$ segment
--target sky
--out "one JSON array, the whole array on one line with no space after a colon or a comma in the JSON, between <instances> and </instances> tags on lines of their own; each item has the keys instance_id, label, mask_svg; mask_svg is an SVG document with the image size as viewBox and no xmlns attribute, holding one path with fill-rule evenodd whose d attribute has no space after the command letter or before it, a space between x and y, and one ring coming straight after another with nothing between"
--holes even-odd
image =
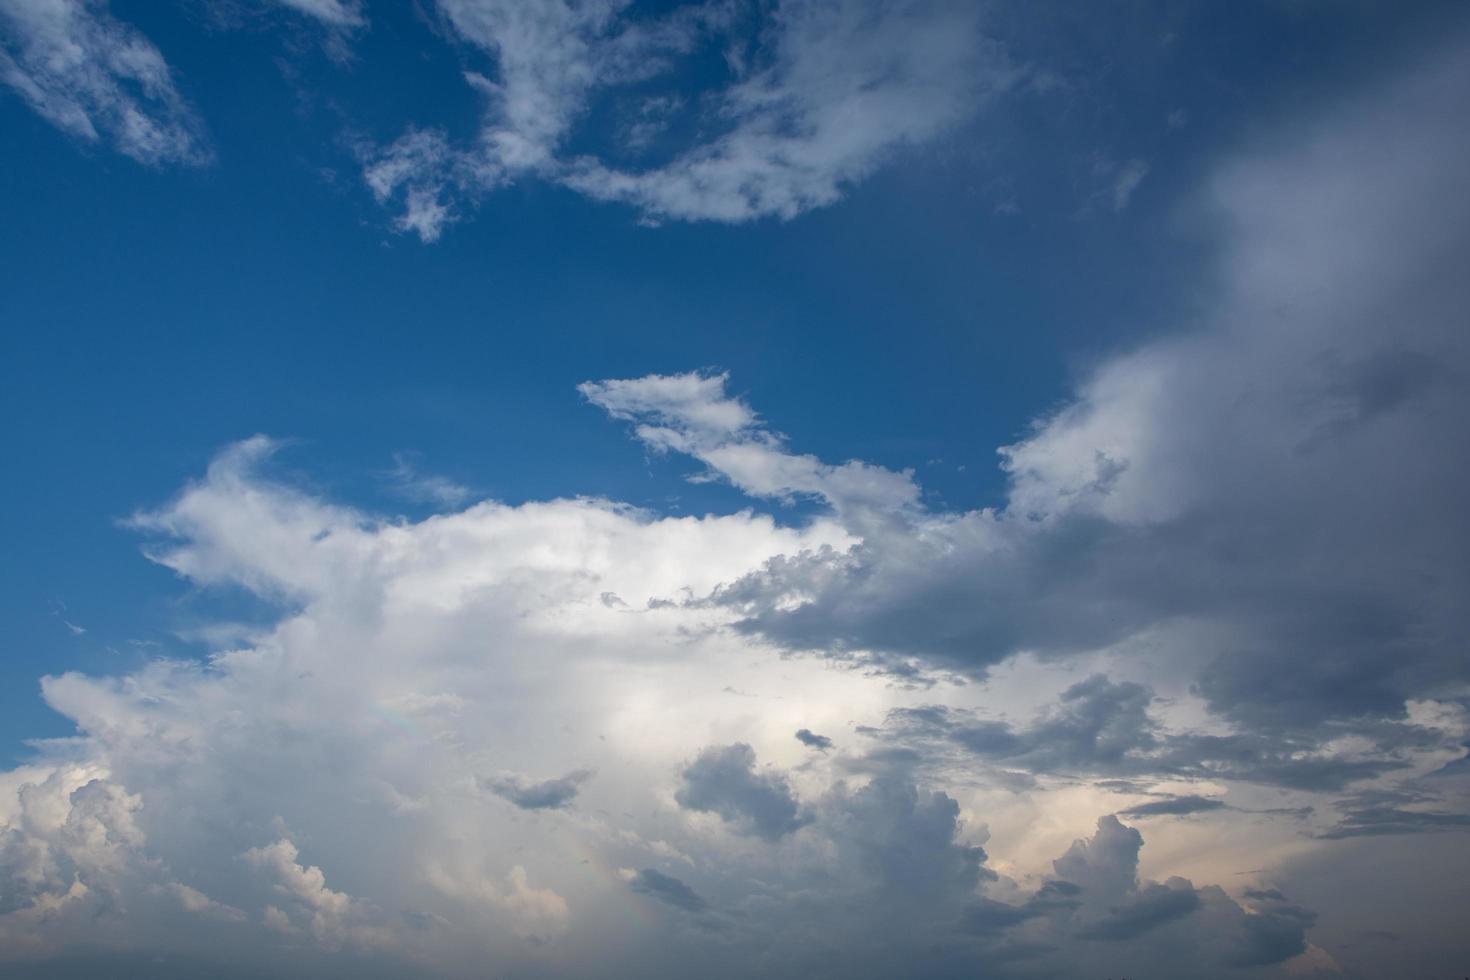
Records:
<instances>
[{"instance_id":1,"label":"sky","mask_svg":"<svg viewBox=\"0 0 1470 980\"><path fill-rule=\"evenodd\" d=\"M10 477L0 484L0 972L9 977L969 977L1432 978L1463 974L1470 889L1469 444L1470 16L1455 2L993 3L970 0L0 0L0 398Z\"/></svg>"}]
</instances>

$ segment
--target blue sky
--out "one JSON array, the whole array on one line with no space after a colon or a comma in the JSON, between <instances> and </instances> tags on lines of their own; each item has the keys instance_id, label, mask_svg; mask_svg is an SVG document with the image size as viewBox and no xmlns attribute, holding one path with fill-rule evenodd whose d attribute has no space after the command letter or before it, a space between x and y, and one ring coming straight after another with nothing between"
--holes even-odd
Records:
<instances>
[{"instance_id":1,"label":"blue sky","mask_svg":"<svg viewBox=\"0 0 1470 980\"><path fill-rule=\"evenodd\" d=\"M453 977L477 962L478 913L508 974L579 975L619 924L608 895L638 916L617 969L655 975L709 952L736 974L771 899L827 882L809 927L840 946L891 911L899 883L864 879L880 826L935 844L911 907L971 927L933 937L928 972L1066 970L1104 951L1140 971L1191 945L1218 949L1222 975L1371 976L1404 935L1434 970L1465 951L1427 912L1416 927L1340 895L1355 868L1388 868L1408 910L1465 900L1465 887L1406 869L1463 843L1466 674L1454 641L1466 527L1449 490L1470 462L1453 432L1464 400L1464 182L1447 162L1465 145L1449 107L1465 82L1470 36L1458 4L1240 4L616 3L0 0L0 382L13 476L2 485L7 545L0 567L0 747L8 758L0 820L53 854L0 915L26 915L77 882L145 909L88 938L63 920L26 968L39 977L167 955L185 973L211 954L160 938L174 916L199 913L229 949L255 931L281 939L256 966L285 975L355 969L379 955ZM250 756L204 720L299 700L303 714L261 712L257 740L342 753L340 797L292 803L316 761ZM125 816L98 817L132 857L83 855L23 820L25 786ZM617 751L558 736L527 747L478 713L514 718L516 732L596 718ZM386 785L418 824L360 817L345 802ZM564 662L570 676L651 677L635 692L588 678L547 694L539 665ZM333 852L331 827L356 820L383 862ZM361 723L361 703L418 731L412 752ZM486 839L451 855L427 846L479 812ZM793 932L774 940L773 976L819 955ZM571 848L608 873L592 886L550 853ZM239 776L259 796L247 806L199 787ZM322 688L270 694L266 662ZM909 955L868 929L870 971ZM1084 889L1068 921L1046 903L1059 883ZM166 851L179 812L211 828ZM791 738L799 726L838 740L830 752ZM584 620L582 603L647 619ZM1260 843L1220 829L1249 813ZM459 860L484 868L483 883L442 870ZM0 957L30 926L0 926ZM691 546L679 518L710 516ZM424 886L386 887L412 867Z\"/></svg>"}]
</instances>

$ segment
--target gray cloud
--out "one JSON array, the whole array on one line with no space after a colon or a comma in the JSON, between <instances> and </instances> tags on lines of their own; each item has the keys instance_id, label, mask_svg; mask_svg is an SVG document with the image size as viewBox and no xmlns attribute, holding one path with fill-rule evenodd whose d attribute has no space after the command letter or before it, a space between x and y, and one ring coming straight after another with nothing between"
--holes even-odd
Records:
<instances>
[{"instance_id":1,"label":"gray cloud","mask_svg":"<svg viewBox=\"0 0 1470 980\"><path fill-rule=\"evenodd\" d=\"M1319 835L1325 839L1428 833L1450 831L1470 831L1470 812L1431 808L1438 800L1430 794L1380 790L1369 790L1354 795L1339 803L1340 820Z\"/></svg>"},{"instance_id":2,"label":"gray cloud","mask_svg":"<svg viewBox=\"0 0 1470 980\"><path fill-rule=\"evenodd\" d=\"M1241 966L1268 966L1288 960L1306 950L1306 931L1314 921L1312 913L1288 902L1278 890L1248 890L1249 911L1214 885L1197 888L1185 878L1173 877L1164 882L1140 881L1136 873L1143 836L1111 815L1099 818L1094 836L1076 841L1054 864L1055 877L1019 901L984 900L968 906L960 924L998 952L1025 950L1035 972L1046 975L1074 975L1100 962L1127 964L1128 972L1151 973L1174 969L1188 956L1193 976L1228 976Z\"/></svg>"},{"instance_id":3,"label":"gray cloud","mask_svg":"<svg viewBox=\"0 0 1470 980\"><path fill-rule=\"evenodd\" d=\"M808 729L804 728L798 730L795 734L796 739L808 747L824 751L832 747L833 743L829 737L817 734Z\"/></svg>"},{"instance_id":4,"label":"gray cloud","mask_svg":"<svg viewBox=\"0 0 1470 980\"><path fill-rule=\"evenodd\" d=\"M578 793L582 785L594 776L593 770L581 769L572 771L561 777L540 781L532 781L516 774L508 774L492 778L479 777L478 781L482 787L521 808L529 810L562 808L571 803Z\"/></svg>"},{"instance_id":5,"label":"gray cloud","mask_svg":"<svg viewBox=\"0 0 1470 980\"><path fill-rule=\"evenodd\" d=\"M1218 810L1226 808L1226 804L1219 799L1192 795L1170 797L1134 806L1119 812L1125 815L1135 817L1174 815L1187 815Z\"/></svg>"},{"instance_id":6,"label":"gray cloud","mask_svg":"<svg viewBox=\"0 0 1470 980\"><path fill-rule=\"evenodd\" d=\"M1133 939L1153 929L1194 912L1201 905L1199 897L1191 885L1177 879L1174 887L1152 883L1140 889L1124 903L1110 909L1107 914L1092 922L1079 933L1081 938L1114 941Z\"/></svg>"},{"instance_id":7,"label":"gray cloud","mask_svg":"<svg viewBox=\"0 0 1470 980\"><path fill-rule=\"evenodd\" d=\"M653 869L642 869L629 881L629 888L634 892L652 897L660 901L688 912L696 913L705 911L708 907L707 903L691 888L681 880Z\"/></svg>"},{"instance_id":8,"label":"gray cloud","mask_svg":"<svg viewBox=\"0 0 1470 980\"><path fill-rule=\"evenodd\" d=\"M984 719L939 705L891 710L884 726L861 728L861 732L885 742L916 747L935 764L949 757L951 766L964 766L966 758L979 758L1037 774L1079 774L1121 777L1175 777L1239 780L1307 791L1337 791L1351 784L1411 768L1409 749L1447 748L1444 733L1405 722L1377 721L1354 726L1361 734L1372 736L1377 746L1370 755L1350 758L1318 753L1316 739L1275 733L1220 735L1168 732L1148 713L1155 696L1145 687L1096 675L1063 691L1058 700L1026 726ZM1136 792L1141 786L1124 782L1111 787Z\"/></svg>"},{"instance_id":9,"label":"gray cloud","mask_svg":"<svg viewBox=\"0 0 1470 980\"><path fill-rule=\"evenodd\" d=\"M732 745L708 747L683 770L676 798L680 805L691 810L715 813L741 831L773 841L802 827L808 820L798 815L798 804L784 776L771 772L759 773L755 771L755 753L749 745L737 743Z\"/></svg>"}]
</instances>

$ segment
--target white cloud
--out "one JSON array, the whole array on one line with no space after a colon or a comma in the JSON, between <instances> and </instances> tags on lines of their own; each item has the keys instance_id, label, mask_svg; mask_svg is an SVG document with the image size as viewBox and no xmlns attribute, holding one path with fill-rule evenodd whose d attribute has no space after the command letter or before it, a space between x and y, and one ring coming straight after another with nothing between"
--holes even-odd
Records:
<instances>
[{"instance_id":1,"label":"white cloud","mask_svg":"<svg viewBox=\"0 0 1470 980\"><path fill-rule=\"evenodd\" d=\"M393 457L394 467L386 473L392 490L408 500L445 507L461 506L474 495L471 489L444 476L419 472L410 454L395 453Z\"/></svg>"},{"instance_id":2,"label":"white cloud","mask_svg":"<svg viewBox=\"0 0 1470 980\"><path fill-rule=\"evenodd\" d=\"M1132 159L1122 166L1114 179L1112 190L1112 203L1114 212L1121 212L1127 208L1135 191L1147 175L1149 170L1148 164L1140 159Z\"/></svg>"},{"instance_id":3,"label":"white cloud","mask_svg":"<svg viewBox=\"0 0 1470 980\"><path fill-rule=\"evenodd\" d=\"M245 861L271 877L275 891L302 913L309 923L309 932L324 949L335 950L350 938L373 940L373 931L353 926L353 920L361 916L351 897L327 887L325 875L319 867L299 864L299 850L289 839L280 839L269 844L248 850L241 856ZM276 927L290 926L292 917L278 906L267 906L272 911L271 918Z\"/></svg>"},{"instance_id":4,"label":"white cloud","mask_svg":"<svg viewBox=\"0 0 1470 980\"><path fill-rule=\"evenodd\" d=\"M711 471L749 494L762 497L816 496L856 521L856 513L899 510L916 504L919 490L908 471L900 473L855 460L838 465L825 464L813 455L795 455L785 450L784 437L765 428L747 404L725 393L726 375L680 374L582 383L578 390L592 403L607 410L613 417L633 422L637 437L656 451L678 451L703 461Z\"/></svg>"},{"instance_id":5,"label":"white cloud","mask_svg":"<svg viewBox=\"0 0 1470 980\"><path fill-rule=\"evenodd\" d=\"M1002 51L981 34L979 5L941 0L838 4L785 0L761 27L752 48L737 36L749 26L740 6L716 2L680 7L660 21L634 17L620 0L584 4L548 3L528 7L503 0L440 0L439 6L458 36L495 58L495 78L466 75L486 99L484 123L472 146L454 147L437 131L412 128L387 148L363 148L365 180L379 202L400 201L399 228L432 242L487 190L527 176L557 181L597 199L630 203L650 219L743 221L770 216L787 218L834 202L905 146L923 143L972 116L989 97L1009 86L1014 75ZM665 74L671 62L720 39L733 78L708 100L706 132L662 163L632 168L588 154L569 155L568 148L594 97Z\"/></svg>"},{"instance_id":6,"label":"white cloud","mask_svg":"<svg viewBox=\"0 0 1470 980\"><path fill-rule=\"evenodd\" d=\"M415 522L387 521L327 503L262 475L275 444L257 437L229 450L167 506L134 519L135 527L173 540L153 555L200 586L245 588L277 609L275 626L218 652L205 664L159 661L122 678L48 677L47 702L78 724L79 738L49 745L40 765L0 780L0 871L16 907L0 913L0 929L41 949L194 952L309 974L317 959L290 966L287 951L370 959L367 974L467 975L537 963L559 975L606 972L606 936L621 934L630 902L650 924L619 946L619 962L652 974L676 969L703 936L725 934L728 972L743 969L757 946L799 955L812 926L849 939L852 965L889 964L901 953L884 921L941 940L990 876L958 800L980 804L969 789L916 786L917 773L869 754L850 722L878 723L895 703L919 704L927 694L813 660L780 660L727 630L730 612L684 599L706 595L775 556L851 546L852 534L822 516L794 529L749 512L715 518L662 518L597 500L564 500L510 507L489 502ZM717 406L724 388L697 378L622 390L636 415L654 391L696 391L698 398L666 398L668 421L701 418L707 430L738 433L760 425L748 410ZM704 778L693 796L681 779L706 747L739 744L748 773L731 788ZM807 725L834 734L829 752L812 755L791 734ZM1080 832L1097 813L1080 808L1071 821ZM736 679L752 698L723 693ZM617 869L638 868L633 889Z\"/></svg>"},{"instance_id":7,"label":"white cloud","mask_svg":"<svg viewBox=\"0 0 1470 980\"><path fill-rule=\"evenodd\" d=\"M196 889L178 882L171 882L163 888L175 897L183 909L197 915L220 918L233 922L243 922L246 917L242 910L217 902Z\"/></svg>"},{"instance_id":8,"label":"white cloud","mask_svg":"<svg viewBox=\"0 0 1470 980\"><path fill-rule=\"evenodd\" d=\"M107 139L121 152L144 164L202 164L210 159L209 145L198 117L176 89L171 71L157 47L132 27L112 17L101 0L0 0L0 78L39 114L61 130L92 144Z\"/></svg>"},{"instance_id":9,"label":"white cloud","mask_svg":"<svg viewBox=\"0 0 1470 980\"><path fill-rule=\"evenodd\" d=\"M274 0L277 4L314 18L327 25L340 28L355 27L363 24L364 20L358 0Z\"/></svg>"},{"instance_id":10,"label":"white cloud","mask_svg":"<svg viewBox=\"0 0 1470 980\"><path fill-rule=\"evenodd\" d=\"M838 201L847 188L868 176L903 147L925 142L978 112L988 98L1007 88L1015 78L1000 47L981 35L979 4L905 2L877 4L785 3L777 10L771 30L774 41L767 62L738 80L720 97L719 114L730 123L722 135L683 151L665 165L641 171L617 168L587 157L574 161L565 181L594 198L632 203L648 217L736 222L771 216L786 218Z\"/></svg>"}]
</instances>

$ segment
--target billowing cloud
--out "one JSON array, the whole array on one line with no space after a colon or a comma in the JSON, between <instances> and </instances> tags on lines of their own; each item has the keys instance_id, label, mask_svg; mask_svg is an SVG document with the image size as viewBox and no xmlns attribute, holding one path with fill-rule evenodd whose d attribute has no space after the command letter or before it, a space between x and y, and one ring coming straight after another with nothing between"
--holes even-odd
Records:
<instances>
[{"instance_id":1,"label":"billowing cloud","mask_svg":"<svg viewBox=\"0 0 1470 980\"><path fill-rule=\"evenodd\" d=\"M1209 185L1222 230L1217 299L1204 323L1102 361L1066 404L1001 453L1010 489L997 507L959 513L927 504L912 473L804 454L713 372L588 381L580 392L653 451L680 454L751 498L738 512L678 518L595 497L455 504L416 520L341 505L272 474L281 445L261 435L223 449L199 479L126 523L204 608L250 609L257 628L214 631L203 655L183 647L115 677L65 673L42 680L44 700L76 727L0 778L0 955L8 972L36 975L70 957L198 976L197 962L280 976L684 975L693 961L710 977L957 975L1166 975L1184 961L1198 978L1332 974L1353 943L1326 923L1377 898L1332 885L1393 861L1400 868L1464 824L1466 742L1464 445L1466 179L1459 102L1470 60L1454 52L1285 143L1246 155ZM536 119L540 98L575 99L588 47L632 65L714 28L708 19L624 41L620 8L591 5L506 21L508 7L461 4L452 15L466 37L561 35L566 51L495 83L494 160L539 168L565 116ZM1450 932L1405 953L1414 966L1446 960Z\"/></svg>"},{"instance_id":2,"label":"billowing cloud","mask_svg":"<svg viewBox=\"0 0 1470 980\"><path fill-rule=\"evenodd\" d=\"M680 805L691 810L714 813L745 831L771 841L800 828L804 821L798 816L798 806L784 777L770 773L760 773L755 770L755 754L749 745L738 743L733 745L706 749L683 771L676 798Z\"/></svg>"},{"instance_id":3,"label":"billowing cloud","mask_svg":"<svg viewBox=\"0 0 1470 980\"><path fill-rule=\"evenodd\" d=\"M43 685L48 703L77 723L78 737L45 745L39 763L3 776L0 948L40 963L55 955L220 957L289 976L350 962L365 975L473 975L490 962L578 975L607 969L605 936L626 928L620 909L635 900L647 924L618 955L628 968L659 975L718 935L715 975L739 975L757 955L799 972L809 956L826 956L848 975L888 975L905 962L1006 967L1023 946L1061 970L1090 943L1141 951L1218 907L1226 918L1239 909L1226 894L1169 884L1136 883L1138 834L1119 825L1029 879L992 868L985 825L970 809L993 797L951 780L937 750L810 753L791 733L795 716L832 731L835 704L881 726L901 699L920 712L927 690L891 686L883 675L830 669L822 660L763 658L739 666L741 683L781 698L728 698L730 659L754 653L723 607L665 598L710 593L777 554L851 546L851 534L824 517L791 529L749 512L728 517L662 518L595 499L473 507L416 521L387 520L324 501L268 477L274 442L256 437L228 450L166 506L134 517L132 526L159 539L148 554L202 588L239 590L275 612L275 626L217 648L207 661L159 660L123 678L51 677ZM1260 958L1237 937L1219 955ZM1093 681L1084 688L1102 698L1119 686ZM1276 963L1301 945L1278 940Z\"/></svg>"}]
</instances>

